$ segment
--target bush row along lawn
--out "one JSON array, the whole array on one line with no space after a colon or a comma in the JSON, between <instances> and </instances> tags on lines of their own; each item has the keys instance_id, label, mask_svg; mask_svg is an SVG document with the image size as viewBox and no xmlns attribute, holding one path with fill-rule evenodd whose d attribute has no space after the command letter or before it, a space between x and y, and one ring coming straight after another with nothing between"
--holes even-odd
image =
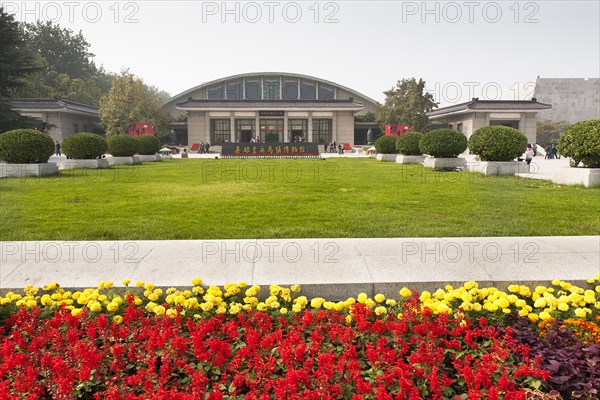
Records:
<instances>
[{"instance_id":1,"label":"bush row along lawn","mask_svg":"<svg viewBox=\"0 0 600 400\"><path fill-rule=\"evenodd\" d=\"M206 287L196 277L190 290L160 289L144 281L117 291L111 282L100 282L97 289L68 292L54 282L40 289L27 285L20 294L10 292L0 299L0 399L29 398L137 399L156 398L185 399L463 399L524 399L536 394L535 398L598 399L600 385L600 273L583 288L556 279L550 287L511 285L506 293L495 288L481 288L473 280L457 288L449 287L419 294L404 287L395 300L380 294L370 298L364 293L340 302L302 296L300 286L271 285L268 293L260 294L260 287L241 283Z\"/></svg>"},{"instance_id":2,"label":"bush row along lawn","mask_svg":"<svg viewBox=\"0 0 600 400\"><path fill-rule=\"evenodd\" d=\"M211 160L189 159L130 166L114 167L109 170L81 170L61 171L57 177L0 180L0 240L110 240L183 239L287 238L350 237L427 237L569 235L595 235L600 233L600 189L562 186L543 181L511 177L490 177L468 172L436 172L419 166L377 162L373 160Z\"/></svg>"}]
</instances>

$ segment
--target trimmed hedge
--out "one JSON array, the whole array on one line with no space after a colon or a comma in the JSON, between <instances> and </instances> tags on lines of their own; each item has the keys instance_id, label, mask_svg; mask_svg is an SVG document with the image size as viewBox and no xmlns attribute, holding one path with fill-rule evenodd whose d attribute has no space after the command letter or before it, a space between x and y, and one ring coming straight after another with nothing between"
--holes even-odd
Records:
<instances>
[{"instance_id":1,"label":"trimmed hedge","mask_svg":"<svg viewBox=\"0 0 600 400\"><path fill-rule=\"evenodd\" d=\"M409 131L398 136L396 141L395 146L399 153L405 155L422 155L419 144L423 134L420 132L413 131Z\"/></svg>"},{"instance_id":2,"label":"trimmed hedge","mask_svg":"<svg viewBox=\"0 0 600 400\"><path fill-rule=\"evenodd\" d=\"M397 153L396 146L395 147L396 141L396 137L392 136L381 136L375 141L374 146L376 150L379 154L393 154Z\"/></svg>"},{"instance_id":3,"label":"trimmed hedge","mask_svg":"<svg viewBox=\"0 0 600 400\"><path fill-rule=\"evenodd\" d=\"M63 141L62 148L63 152L70 158L75 159L96 159L102 156L107 151L108 147L104 138L97 134L91 133L79 133L68 137Z\"/></svg>"},{"instance_id":4,"label":"trimmed hedge","mask_svg":"<svg viewBox=\"0 0 600 400\"><path fill-rule=\"evenodd\" d=\"M117 157L124 157L133 156L139 149L139 141L135 138L131 136L122 134L108 136L106 141L108 146L108 151L112 156Z\"/></svg>"},{"instance_id":5,"label":"trimmed hedge","mask_svg":"<svg viewBox=\"0 0 600 400\"><path fill-rule=\"evenodd\" d=\"M8 163L15 164L47 163L50 156L54 153L55 147L54 141L46 134L34 129L17 129L0 134L0 159Z\"/></svg>"},{"instance_id":6,"label":"trimmed hedge","mask_svg":"<svg viewBox=\"0 0 600 400\"><path fill-rule=\"evenodd\" d=\"M437 158L455 158L467 149L467 139L462 133L451 129L443 128L441 129L435 129L424 134L419 143L420 148L423 154L427 154Z\"/></svg>"},{"instance_id":7,"label":"trimmed hedge","mask_svg":"<svg viewBox=\"0 0 600 400\"><path fill-rule=\"evenodd\" d=\"M159 139L155 136L151 135L142 135L137 137L139 144L139 153L142 155L154 155L159 151L161 147L161 143Z\"/></svg>"},{"instance_id":8,"label":"trimmed hedge","mask_svg":"<svg viewBox=\"0 0 600 400\"><path fill-rule=\"evenodd\" d=\"M482 161L511 161L520 156L524 153L527 147L527 139L525 135L518 130L510 127L502 126L487 126L476 130L468 140L468 147L471 153L479 155Z\"/></svg>"},{"instance_id":9,"label":"trimmed hedge","mask_svg":"<svg viewBox=\"0 0 600 400\"><path fill-rule=\"evenodd\" d=\"M568 127L558 141L557 148L561 155L572 158L571 166L577 167L581 161L586 168L600 168L600 119L580 122Z\"/></svg>"}]
</instances>

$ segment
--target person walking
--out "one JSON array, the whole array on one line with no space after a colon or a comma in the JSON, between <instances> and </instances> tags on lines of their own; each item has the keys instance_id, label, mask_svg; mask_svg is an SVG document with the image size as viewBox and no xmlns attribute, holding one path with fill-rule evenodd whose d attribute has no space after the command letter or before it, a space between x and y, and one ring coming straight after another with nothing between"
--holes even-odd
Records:
<instances>
[{"instance_id":1,"label":"person walking","mask_svg":"<svg viewBox=\"0 0 600 400\"><path fill-rule=\"evenodd\" d=\"M528 145L525 155L526 162L528 166L528 172L530 169L530 165L532 160L534 156L533 147L532 149L531 145Z\"/></svg>"},{"instance_id":2,"label":"person walking","mask_svg":"<svg viewBox=\"0 0 600 400\"><path fill-rule=\"evenodd\" d=\"M57 141L56 140L55 147L55 155L59 156L63 155L61 153L61 144Z\"/></svg>"}]
</instances>

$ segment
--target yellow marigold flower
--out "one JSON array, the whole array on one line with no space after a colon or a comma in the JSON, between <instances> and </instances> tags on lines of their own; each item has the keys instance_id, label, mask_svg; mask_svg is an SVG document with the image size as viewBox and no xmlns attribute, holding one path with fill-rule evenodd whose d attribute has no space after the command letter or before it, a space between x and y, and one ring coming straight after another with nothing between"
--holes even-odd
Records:
<instances>
[{"instance_id":1,"label":"yellow marigold flower","mask_svg":"<svg viewBox=\"0 0 600 400\"><path fill-rule=\"evenodd\" d=\"M146 283L144 286L146 290L151 291L153 291L155 289L155 285L151 283Z\"/></svg>"},{"instance_id":2,"label":"yellow marigold flower","mask_svg":"<svg viewBox=\"0 0 600 400\"><path fill-rule=\"evenodd\" d=\"M287 314L288 312L287 308L284 307L282 308L278 311L282 314Z\"/></svg>"},{"instance_id":3,"label":"yellow marigold flower","mask_svg":"<svg viewBox=\"0 0 600 400\"><path fill-rule=\"evenodd\" d=\"M306 306L308 303L308 299L305 297L307 296L300 296L294 300L294 304L299 304L303 306Z\"/></svg>"},{"instance_id":4,"label":"yellow marigold flower","mask_svg":"<svg viewBox=\"0 0 600 400\"><path fill-rule=\"evenodd\" d=\"M109 289L113 287L114 283L111 281L106 281L105 283L104 281L103 288L105 289Z\"/></svg>"},{"instance_id":5,"label":"yellow marigold flower","mask_svg":"<svg viewBox=\"0 0 600 400\"><path fill-rule=\"evenodd\" d=\"M539 314L539 318L542 320L547 320L552 318L550 314L548 312L544 311Z\"/></svg>"},{"instance_id":6,"label":"yellow marigold flower","mask_svg":"<svg viewBox=\"0 0 600 400\"><path fill-rule=\"evenodd\" d=\"M525 300L521 299L520 299L516 301L515 304L517 307L522 308L526 306L527 304Z\"/></svg>"},{"instance_id":7,"label":"yellow marigold flower","mask_svg":"<svg viewBox=\"0 0 600 400\"><path fill-rule=\"evenodd\" d=\"M374 300L370 299L368 299L365 304L368 308L374 308L376 304Z\"/></svg>"},{"instance_id":8,"label":"yellow marigold flower","mask_svg":"<svg viewBox=\"0 0 600 400\"><path fill-rule=\"evenodd\" d=\"M473 281L468 281L463 285L466 290L474 289L475 288L479 288L477 282Z\"/></svg>"},{"instance_id":9,"label":"yellow marigold flower","mask_svg":"<svg viewBox=\"0 0 600 400\"><path fill-rule=\"evenodd\" d=\"M269 287L270 293L273 296L277 296L281 290L282 288L278 285L277 285L274 284Z\"/></svg>"},{"instance_id":10,"label":"yellow marigold flower","mask_svg":"<svg viewBox=\"0 0 600 400\"><path fill-rule=\"evenodd\" d=\"M445 285L445 287L444 287L447 292L450 292L454 290L453 286L448 284L449 285Z\"/></svg>"},{"instance_id":11,"label":"yellow marigold flower","mask_svg":"<svg viewBox=\"0 0 600 400\"><path fill-rule=\"evenodd\" d=\"M213 309L214 305L212 302L204 302L200 304L200 307L203 311L207 312Z\"/></svg>"},{"instance_id":12,"label":"yellow marigold flower","mask_svg":"<svg viewBox=\"0 0 600 400\"><path fill-rule=\"evenodd\" d=\"M436 308L437 313L447 313L452 310L444 303L439 303Z\"/></svg>"},{"instance_id":13,"label":"yellow marigold flower","mask_svg":"<svg viewBox=\"0 0 600 400\"><path fill-rule=\"evenodd\" d=\"M88 302L88 298L86 296L82 295L78 297L77 302L78 304L82 305L86 305Z\"/></svg>"},{"instance_id":14,"label":"yellow marigold flower","mask_svg":"<svg viewBox=\"0 0 600 400\"><path fill-rule=\"evenodd\" d=\"M135 305L138 306L139 306L143 304L143 300L140 298L136 296L134 300Z\"/></svg>"},{"instance_id":15,"label":"yellow marigold flower","mask_svg":"<svg viewBox=\"0 0 600 400\"><path fill-rule=\"evenodd\" d=\"M114 324L119 325L123 322L123 317L120 315L116 315L112 318Z\"/></svg>"},{"instance_id":16,"label":"yellow marigold flower","mask_svg":"<svg viewBox=\"0 0 600 400\"><path fill-rule=\"evenodd\" d=\"M563 302L559 302L557 307L558 309L559 310L565 312L569 310L569 306L568 304Z\"/></svg>"},{"instance_id":17,"label":"yellow marigold flower","mask_svg":"<svg viewBox=\"0 0 600 400\"><path fill-rule=\"evenodd\" d=\"M543 294L546 290L546 287L542 286L538 286L535 288L535 292L539 294Z\"/></svg>"},{"instance_id":18,"label":"yellow marigold flower","mask_svg":"<svg viewBox=\"0 0 600 400\"><path fill-rule=\"evenodd\" d=\"M152 312L156 306L159 306L156 303L152 302L148 302L145 307L147 311Z\"/></svg>"},{"instance_id":19,"label":"yellow marigold flower","mask_svg":"<svg viewBox=\"0 0 600 400\"><path fill-rule=\"evenodd\" d=\"M219 314L225 314L227 312L227 308L223 306L219 306L216 310L216 313Z\"/></svg>"},{"instance_id":20,"label":"yellow marigold flower","mask_svg":"<svg viewBox=\"0 0 600 400\"><path fill-rule=\"evenodd\" d=\"M534 305L535 308L545 308L547 303L545 298L542 297L535 300Z\"/></svg>"},{"instance_id":21,"label":"yellow marigold flower","mask_svg":"<svg viewBox=\"0 0 600 400\"><path fill-rule=\"evenodd\" d=\"M247 289L245 293L247 297L255 297L260 291L260 286L256 285L254 285Z\"/></svg>"},{"instance_id":22,"label":"yellow marigold flower","mask_svg":"<svg viewBox=\"0 0 600 400\"><path fill-rule=\"evenodd\" d=\"M383 294L379 293L374 296L374 300L378 303L383 303L385 300L385 296Z\"/></svg>"},{"instance_id":23,"label":"yellow marigold flower","mask_svg":"<svg viewBox=\"0 0 600 400\"><path fill-rule=\"evenodd\" d=\"M176 309L168 309L165 314L170 317L172 318L178 315L178 313Z\"/></svg>"},{"instance_id":24,"label":"yellow marigold flower","mask_svg":"<svg viewBox=\"0 0 600 400\"><path fill-rule=\"evenodd\" d=\"M411 290L405 287L404 287L400 290L399 294L403 297L410 297L412 294Z\"/></svg>"},{"instance_id":25,"label":"yellow marigold flower","mask_svg":"<svg viewBox=\"0 0 600 400\"><path fill-rule=\"evenodd\" d=\"M330 301L325 301L323 304L323 308L327 309L325 310L330 310L334 308L335 303Z\"/></svg>"},{"instance_id":26,"label":"yellow marigold flower","mask_svg":"<svg viewBox=\"0 0 600 400\"><path fill-rule=\"evenodd\" d=\"M74 316L76 316L80 315L83 310L80 308L75 308L71 310L71 314Z\"/></svg>"},{"instance_id":27,"label":"yellow marigold flower","mask_svg":"<svg viewBox=\"0 0 600 400\"><path fill-rule=\"evenodd\" d=\"M508 291L512 293L518 293L520 290L519 286L513 284L508 286Z\"/></svg>"},{"instance_id":28,"label":"yellow marigold flower","mask_svg":"<svg viewBox=\"0 0 600 400\"><path fill-rule=\"evenodd\" d=\"M202 287L198 286L194 286L192 289L192 292L197 295L201 295L204 294L204 289Z\"/></svg>"},{"instance_id":29,"label":"yellow marigold flower","mask_svg":"<svg viewBox=\"0 0 600 400\"><path fill-rule=\"evenodd\" d=\"M386 299L386 304L389 306L393 307L397 305L397 302L396 301L392 299L388 299L387 301Z\"/></svg>"},{"instance_id":30,"label":"yellow marigold flower","mask_svg":"<svg viewBox=\"0 0 600 400\"><path fill-rule=\"evenodd\" d=\"M527 309L522 309L517 313L521 316L528 316L529 312Z\"/></svg>"},{"instance_id":31,"label":"yellow marigold flower","mask_svg":"<svg viewBox=\"0 0 600 400\"><path fill-rule=\"evenodd\" d=\"M356 303L356 299L355 299L352 297L351 297L347 299L346 302L349 305L355 304Z\"/></svg>"},{"instance_id":32,"label":"yellow marigold flower","mask_svg":"<svg viewBox=\"0 0 600 400\"><path fill-rule=\"evenodd\" d=\"M506 314L510 314L511 312L512 311L508 308L504 308L503 310L502 308L502 312Z\"/></svg>"},{"instance_id":33,"label":"yellow marigold flower","mask_svg":"<svg viewBox=\"0 0 600 400\"><path fill-rule=\"evenodd\" d=\"M303 307L299 304L297 303L292 306L292 310L294 313L298 313L302 311Z\"/></svg>"},{"instance_id":34,"label":"yellow marigold flower","mask_svg":"<svg viewBox=\"0 0 600 400\"><path fill-rule=\"evenodd\" d=\"M461 296L461 298L463 301L464 302L472 302L473 300L473 299L472 295L468 292L464 292Z\"/></svg>"},{"instance_id":35,"label":"yellow marigold flower","mask_svg":"<svg viewBox=\"0 0 600 400\"><path fill-rule=\"evenodd\" d=\"M321 308L321 307L325 301L323 298L313 298L310 303L311 307L315 309L317 309Z\"/></svg>"},{"instance_id":36,"label":"yellow marigold flower","mask_svg":"<svg viewBox=\"0 0 600 400\"><path fill-rule=\"evenodd\" d=\"M383 306L379 306L375 308L375 314L379 316L387 314L387 309Z\"/></svg>"},{"instance_id":37,"label":"yellow marigold flower","mask_svg":"<svg viewBox=\"0 0 600 400\"><path fill-rule=\"evenodd\" d=\"M290 289L284 288L283 290L282 288L280 295L283 300L288 302L291 301L291 293Z\"/></svg>"},{"instance_id":38,"label":"yellow marigold flower","mask_svg":"<svg viewBox=\"0 0 600 400\"><path fill-rule=\"evenodd\" d=\"M560 286L561 285L561 281L559 279L555 279L551 281L552 285L556 286Z\"/></svg>"},{"instance_id":39,"label":"yellow marigold flower","mask_svg":"<svg viewBox=\"0 0 600 400\"><path fill-rule=\"evenodd\" d=\"M202 279L198 278L193 278L192 281L192 285L196 286L200 286L202 283L203 282Z\"/></svg>"},{"instance_id":40,"label":"yellow marigold flower","mask_svg":"<svg viewBox=\"0 0 600 400\"><path fill-rule=\"evenodd\" d=\"M137 287L142 287L144 286L144 282L142 281L137 281L135 285Z\"/></svg>"},{"instance_id":41,"label":"yellow marigold flower","mask_svg":"<svg viewBox=\"0 0 600 400\"><path fill-rule=\"evenodd\" d=\"M347 315L345 321L346 319L346 323L348 324L351 324L353 320L352 316L351 315Z\"/></svg>"},{"instance_id":42,"label":"yellow marigold flower","mask_svg":"<svg viewBox=\"0 0 600 400\"><path fill-rule=\"evenodd\" d=\"M482 310L482 305L479 303L473 303L473 310L478 312Z\"/></svg>"},{"instance_id":43,"label":"yellow marigold flower","mask_svg":"<svg viewBox=\"0 0 600 400\"><path fill-rule=\"evenodd\" d=\"M472 304L469 302L463 302L460 306L461 309L465 311L471 311L473 308Z\"/></svg>"},{"instance_id":44,"label":"yellow marigold flower","mask_svg":"<svg viewBox=\"0 0 600 400\"><path fill-rule=\"evenodd\" d=\"M357 298L358 302L362 304L365 304L368 298L368 296L367 294L363 292L364 293L360 293Z\"/></svg>"},{"instance_id":45,"label":"yellow marigold flower","mask_svg":"<svg viewBox=\"0 0 600 400\"><path fill-rule=\"evenodd\" d=\"M586 318L587 314L585 310L581 308L576 308L574 311L575 315L580 318Z\"/></svg>"},{"instance_id":46,"label":"yellow marigold flower","mask_svg":"<svg viewBox=\"0 0 600 400\"><path fill-rule=\"evenodd\" d=\"M159 296L155 293L151 293L146 297L150 300L155 302L158 301Z\"/></svg>"},{"instance_id":47,"label":"yellow marigold flower","mask_svg":"<svg viewBox=\"0 0 600 400\"><path fill-rule=\"evenodd\" d=\"M88 305L89 309L93 312L97 313L101 311L102 309L102 307L100 303L98 302L94 302L90 305Z\"/></svg>"},{"instance_id":48,"label":"yellow marigold flower","mask_svg":"<svg viewBox=\"0 0 600 400\"><path fill-rule=\"evenodd\" d=\"M265 303L261 302L260 302L256 305L256 309L259 311L266 311L267 309L267 305Z\"/></svg>"},{"instance_id":49,"label":"yellow marigold flower","mask_svg":"<svg viewBox=\"0 0 600 400\"><path fill-rule=\"evenodd\" d=\"M296 284L295 284L290 287L291 291L295 293L299 293L301 290L301 289L300 285Z\"/></svg>"},{"instance_id":50,"label":"yellow marigold flower","mask_svg":"<svg viewBox=\"0 0 600 400\"><path fill-rule=\"evenodd\" d=\"M419 298L421 302L423 302L430 299L431 297L431 293L428 291L423 291L420 296Z\"/></svg>"},{"instance_id":51,"label":"yellow marigold flower","mask_svg":"<svg viewBox=\"0 0 600 400\"><path fill-rule=\"evenodd\" d=\"M403 313L398 313L397 316L398 319L402 319L403 317Z\"/></svg>"},{"instance_id":52,"label":"yellow marigold flower","mask_svg":"<svg viewBox=\"0 0 600 400\"><path fill-rule=\"evenodd\" d=\"M106 309L110 312L114 312L115 311L119 308L118 304L112 302L106 305Z\"/></svg>"},{"instance_id":53,"label":"yellow marigold flower","mask_svg":"<svg viewBox=\"0 0 600 400\"><path fill-rule=\"evenodd\" d=\"M129 279L124 279L122 282L123 285L125 286L129 286L129 285L131 282L131 280Z\"/></svg>"},{"instance_id":54,"label":"yellow marigold flower","mask_svg":"<svg viewBox=\"0 0 600 400\"><path fill-rule=\"evenodd\" d=\"M537 314L533 313L529 313L528 316L528 317L531 321L536 322L538 321L539 317Z\"/></svg>"},{"instance_id":55,"label":"yellow marigold flower","mask_svg":"<svg viewBox=\"0 0 600 400\"><path fill-rule=\"evenodd\" d=\"M158 315L164 315L166 311L165 307L161 306L162 305L158 305L153 308L153 312Z\"/></svg>"}]
</instances>

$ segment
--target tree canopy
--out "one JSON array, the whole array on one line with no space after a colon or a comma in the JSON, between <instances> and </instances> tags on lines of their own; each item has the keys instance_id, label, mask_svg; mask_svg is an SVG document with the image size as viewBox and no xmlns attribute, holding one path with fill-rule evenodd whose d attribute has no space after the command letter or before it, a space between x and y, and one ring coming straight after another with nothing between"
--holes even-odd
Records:
<instances>
[{"instance_id":1,"label":"tree canopy","mask_svg":"<svg viewBox=\"0 0 600 400\"><path fill-rule=\"evenodd\" d=\"M424 94L425 82L421 78L417 82L415 78L399 80L395 87L385 92L386 98L383 105L379 106L376 113L376 121L384 131L386 124L405 124L410 126L412 130L419 131L426 131L429 127L429 121L426 113L434 109L439 104L434 101L432 94L425 92Z\"/></svg>"}]
</instances>

